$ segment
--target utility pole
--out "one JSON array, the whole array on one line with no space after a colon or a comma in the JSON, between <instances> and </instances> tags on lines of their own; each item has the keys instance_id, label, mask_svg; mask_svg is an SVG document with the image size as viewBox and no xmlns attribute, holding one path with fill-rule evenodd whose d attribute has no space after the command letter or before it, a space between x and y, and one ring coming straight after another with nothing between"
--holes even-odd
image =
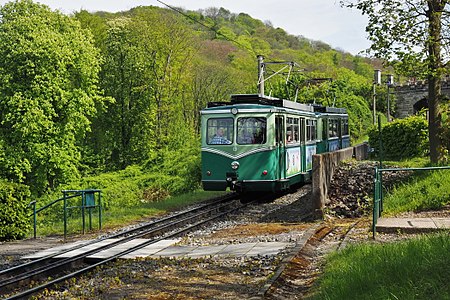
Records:
<instances>
[{"instance_id":1,"label":"utility pole","mask_svg":"<svg viewBox=\"0 0 450 300\"><path fill-rule=\"evenodd\" d=\"M261 54L257 56L258 60L258 92L261 97L265 96L264 95L264 73L265 69L264 62L263 63L264 58Z\"/></svg>"},{"instance_id":2,"label":"utility pole","mask_svg":"<svg viewBox=\"0 0 450 300\"><path fill-rule=\"evenodd\" d=\"M388 74L387 77L387 122L389 122L391 121L390 108L390 86L391 88L394 84L394 76L390 74Z\"/></svg>"},{"instance_id":3,"label":"utility pole","mask_svg":"<svg viewBox=\"0 0 450 300\"><path fill-rule=\"evenodd\" d=\"M376 85L382 84L381 83L381 70L376 69L375 71L374 69L374 73L373 90L373 124L375 125L377 121L376 114Z\"/></svg>"}]
</instances>

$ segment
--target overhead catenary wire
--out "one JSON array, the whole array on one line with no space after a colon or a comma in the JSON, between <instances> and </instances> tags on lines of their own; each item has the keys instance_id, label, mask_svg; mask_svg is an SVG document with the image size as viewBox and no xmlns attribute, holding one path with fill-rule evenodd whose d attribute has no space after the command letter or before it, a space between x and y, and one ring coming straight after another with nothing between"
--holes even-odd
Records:
<instances>
[{"instance_id":1,"label":"overhead catenary wire","mask_svg":"<svg viewBox=\"0 0 450 300\"><path fill-rule=\"evenodd\" d=\"M249 51L254 55L257 56L257 53L251 48L250 48L236 40L229 37L210 27L189 15L185 13L181 10L177 8L167 4L160 0L155 0L158 2L172 10L182 15L196 23L204 27L218 35L222 36L223 37L227 40L236 44L245 49Z\"/></svg>"},{"instance_id":2,"label":"overhead catenary wire","mask_svg":"<svg viewBox=\"0 0 450 300\"><path fill-rule=\"evenodd\" d=\"M271 62L264 62L265 72L271 71L273 73L265 79L262 72L258 78L258 84L266 81L276 75L287 75L285 82L286 86L291 85L295 86L295 101L297 101L298 91L300 87L299 85L290 80L290 76L294 73L307 71L304 69L294 70L294 66L300 68L299 64L295 62L286 62L276 61L269 57L267 57L273 61ZM221 36L227 40L234 43L244 49L248 51L253 55L258 56L259 54L255 52L253 48L251 48L241 43L237 40L229 37L221 33L217 30L207 25L182 11L182 10L172 6L160 0L155 0L158 2L168 8L182 15L192 21L213 32L217 35ZM277 71L271 70L266 67L269 65L275 65L277 64L286 64L288 65ZM286 73L282 72L289 66L289 71Z\"/></svg>"}]
</instances>

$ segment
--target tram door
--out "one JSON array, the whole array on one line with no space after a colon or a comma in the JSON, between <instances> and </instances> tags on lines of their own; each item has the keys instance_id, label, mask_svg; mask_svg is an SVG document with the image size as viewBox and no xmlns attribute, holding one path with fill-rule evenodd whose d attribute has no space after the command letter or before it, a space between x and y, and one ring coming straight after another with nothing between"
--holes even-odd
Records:
<instances>
[{"instance_id":1,"label":"tram door","mask_svg":"<svg viewBox=\"0 0 450 300\"><path fill-rule=\"evenodd\" d=\"M275 116L275 136L277 151L278 162L277 165L278 170L277 171L277 177L280 179L284 179L286 178L286 174L285 172L286 168L285 163L286 165L286 161L285 157L286 153L284 142L285 131L284 128L284 117L282 116Z\"/></svg>"}]
</instances>

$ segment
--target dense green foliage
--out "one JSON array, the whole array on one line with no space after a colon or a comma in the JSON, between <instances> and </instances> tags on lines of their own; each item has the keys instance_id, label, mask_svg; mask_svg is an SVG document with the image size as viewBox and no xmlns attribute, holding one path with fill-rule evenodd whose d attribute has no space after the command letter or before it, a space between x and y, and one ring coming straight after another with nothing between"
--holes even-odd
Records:
<instances>
[{"instance_id":1,"label":"dense green foliage","mask_svg":"<svg viewBox=\"0 0 450 300\"><path fill-rule=\"evenodd\" d=\"M3 181L0 181L0 241L14 239L23 238L28 232L31 226L29 219L30 210L28 209L30 193L28 187L24 185L11 183Z\"/></svg>"},{"instance_id":2,"label":"dense green foliage","mask_svg":"<svg viewBox=\"0 0 450 300\"><path fill-rule=\"evenodd\" d=\"M393 122L384 124L381 131L382 151L383 159L392 160L400 160L417 156L421 156L425 155L428 148L427 121L423 116L412 116L404 119L399 119ZM380 154L379 143L379 135L378 128L373 128L369 132L369 144L375 148L376 153Z\"/></svg>"},{"instance_id":3,"label":"dense green foliage","mask_svg":"<svg viewBox=\"0 0 450 300\"><path fill-rule=\"evenodd\" d=\"M395 243L385 244L366 244L352 245L338 252L333 253L327 257L324 274L320 281L317 294L313 299L430 299L450 299L450 291L447 286L450 279L450 272L448 266L448 254L450 250L450 235L446 233L431 235Z\"/></svg>"},{"instance_id":4,"label":"dense green foliage","mask_svg":"<svg viewBox=\"0 0 450 300\"><path fill-rule=\"evenodd\" d=\"M197 12L186 12L191 19L167 10L154 7L140 7L120 14L90 14L84 11L75 14L82 24L93 32L105 58L105 62L101 74L102 87L107 95L115 99L98 117L92 134L91 147L95 156L85 157L94 166L103 165L108 170L120 169L155 157L168 143L171 147L185 147L187 140L196 140L199 126L198 112L209 101L226 101L231 93L256 92L256 54L264 54L269 61L273 56L278 60L296 61L308 70L304 77L330 77L337 80L332 86L326 85L313 87L304 84L301 88L299 101L341 105L349 108L352 125L359 129L352 132L354 140L362 135L370 120L369 104L364 98L370 95L372 67L361 58L334 50L324 43L311 41L290 35L281 29L254 19L244 13L234 14L224 9L209 9ZM281 79L268 86L267 94L284 98L292 93L292 87L280 86ZM206 30L199 22L217 31Z\"/></svg>"},{"instance_id":5,"label":"dense green foliage","mask_svg":"<svg viewBox=\"0 0 450 300\"><path fill-rule=\"evenodd\" d=\"M100 99L97 86L99 68L99 51L93 46L90 32L82 30L77 20L52 11L45 6L26 0L8 3L0 9L0 175L4 178L29 185L33 194L40 194L62 182L76 179L81 158L80 144L90 127L89 117L95 114L95 105Z\"/></svg>"},{"instance_id":6,"label":"dense green foliage","mask_svg":"<svg viewBox=\"0 0 450 300\"><path fill-rule=\"evenodd\" d=\"M267 82L267 95L292 98L298 88L299 102L341 106L349 109L352 140L360 138L371 124L370 103L372 68L371 61L332 49L324 43L287 34L284 30L255 19L245 13L235 14L223 9L212 8L197 12L185 11L189 18L167 9L149 6L118 13L90 13L83 10L69 17L29 0L17 0L0 6L0 178L27 185L34 197L41 197L38 207L55 199L62 188L80 189L87 188L104 189L106 209L115 205L130 206L150 198L183 193L198 189L200 175L199 112L210 101L227 101L232 93L256 93L256 54L263 54L266 61L277 60L294 61L307 70L297 77L292 77L288 86L284 85L285 79L280 78ZM334 79L315 85L310 80L317 77ZM60 210L56 206L48 212Z\"/></svg>"}]
</instances>

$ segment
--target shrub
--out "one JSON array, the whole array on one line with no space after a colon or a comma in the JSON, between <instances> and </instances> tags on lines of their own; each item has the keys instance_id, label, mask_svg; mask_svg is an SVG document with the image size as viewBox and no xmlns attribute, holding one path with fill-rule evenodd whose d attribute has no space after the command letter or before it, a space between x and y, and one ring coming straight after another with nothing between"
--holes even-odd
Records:
<instances>
[{"instance_id":1,"label":"shrub","mask_svg":"<svg viewBox=\"0 0 450 300\"><path fill-rule=\"evenodd\" d=\"M154 175L150 177L151 181L147 180L146 185L159 189L167 191L171 195L177 195L194 191L200 187L201 175L200 149L197 145L193 146L186 145L181 152L177 149L171 150L167 150L161 151L161 154L158 160L151 161L147 162L146 170Z\"/></svg>"},{"instance_id":2,"label":"shrub","mask_svg":"<svg viewBox=\"0 0 450 300\"><path fill-rule=\"evenodd\" d=\"M30 212L28 208L30 193L29 188L24 185L6 182L7 181L0 181L0 240L7 240L23 238L31 227L30 220L28 216Z\"/></svg>"},{"instance_id":3,"label":"shrub","mask_svg":"<svg viewBox=\"0 0 450 300\"><path fill-rule=\"evenodd\" d=\"M423 156L427 154L428 144L428 131L427 122L423 116L411 116L404 119L400 119L384 125L381 132L382 136L382 151L383 159L392 160L400 160L419 156ZM369 132L369 144L375 149L376 153L380 153L379 144L379 134L378 129L372 128Z\"/></svg>"}]
</instances>

